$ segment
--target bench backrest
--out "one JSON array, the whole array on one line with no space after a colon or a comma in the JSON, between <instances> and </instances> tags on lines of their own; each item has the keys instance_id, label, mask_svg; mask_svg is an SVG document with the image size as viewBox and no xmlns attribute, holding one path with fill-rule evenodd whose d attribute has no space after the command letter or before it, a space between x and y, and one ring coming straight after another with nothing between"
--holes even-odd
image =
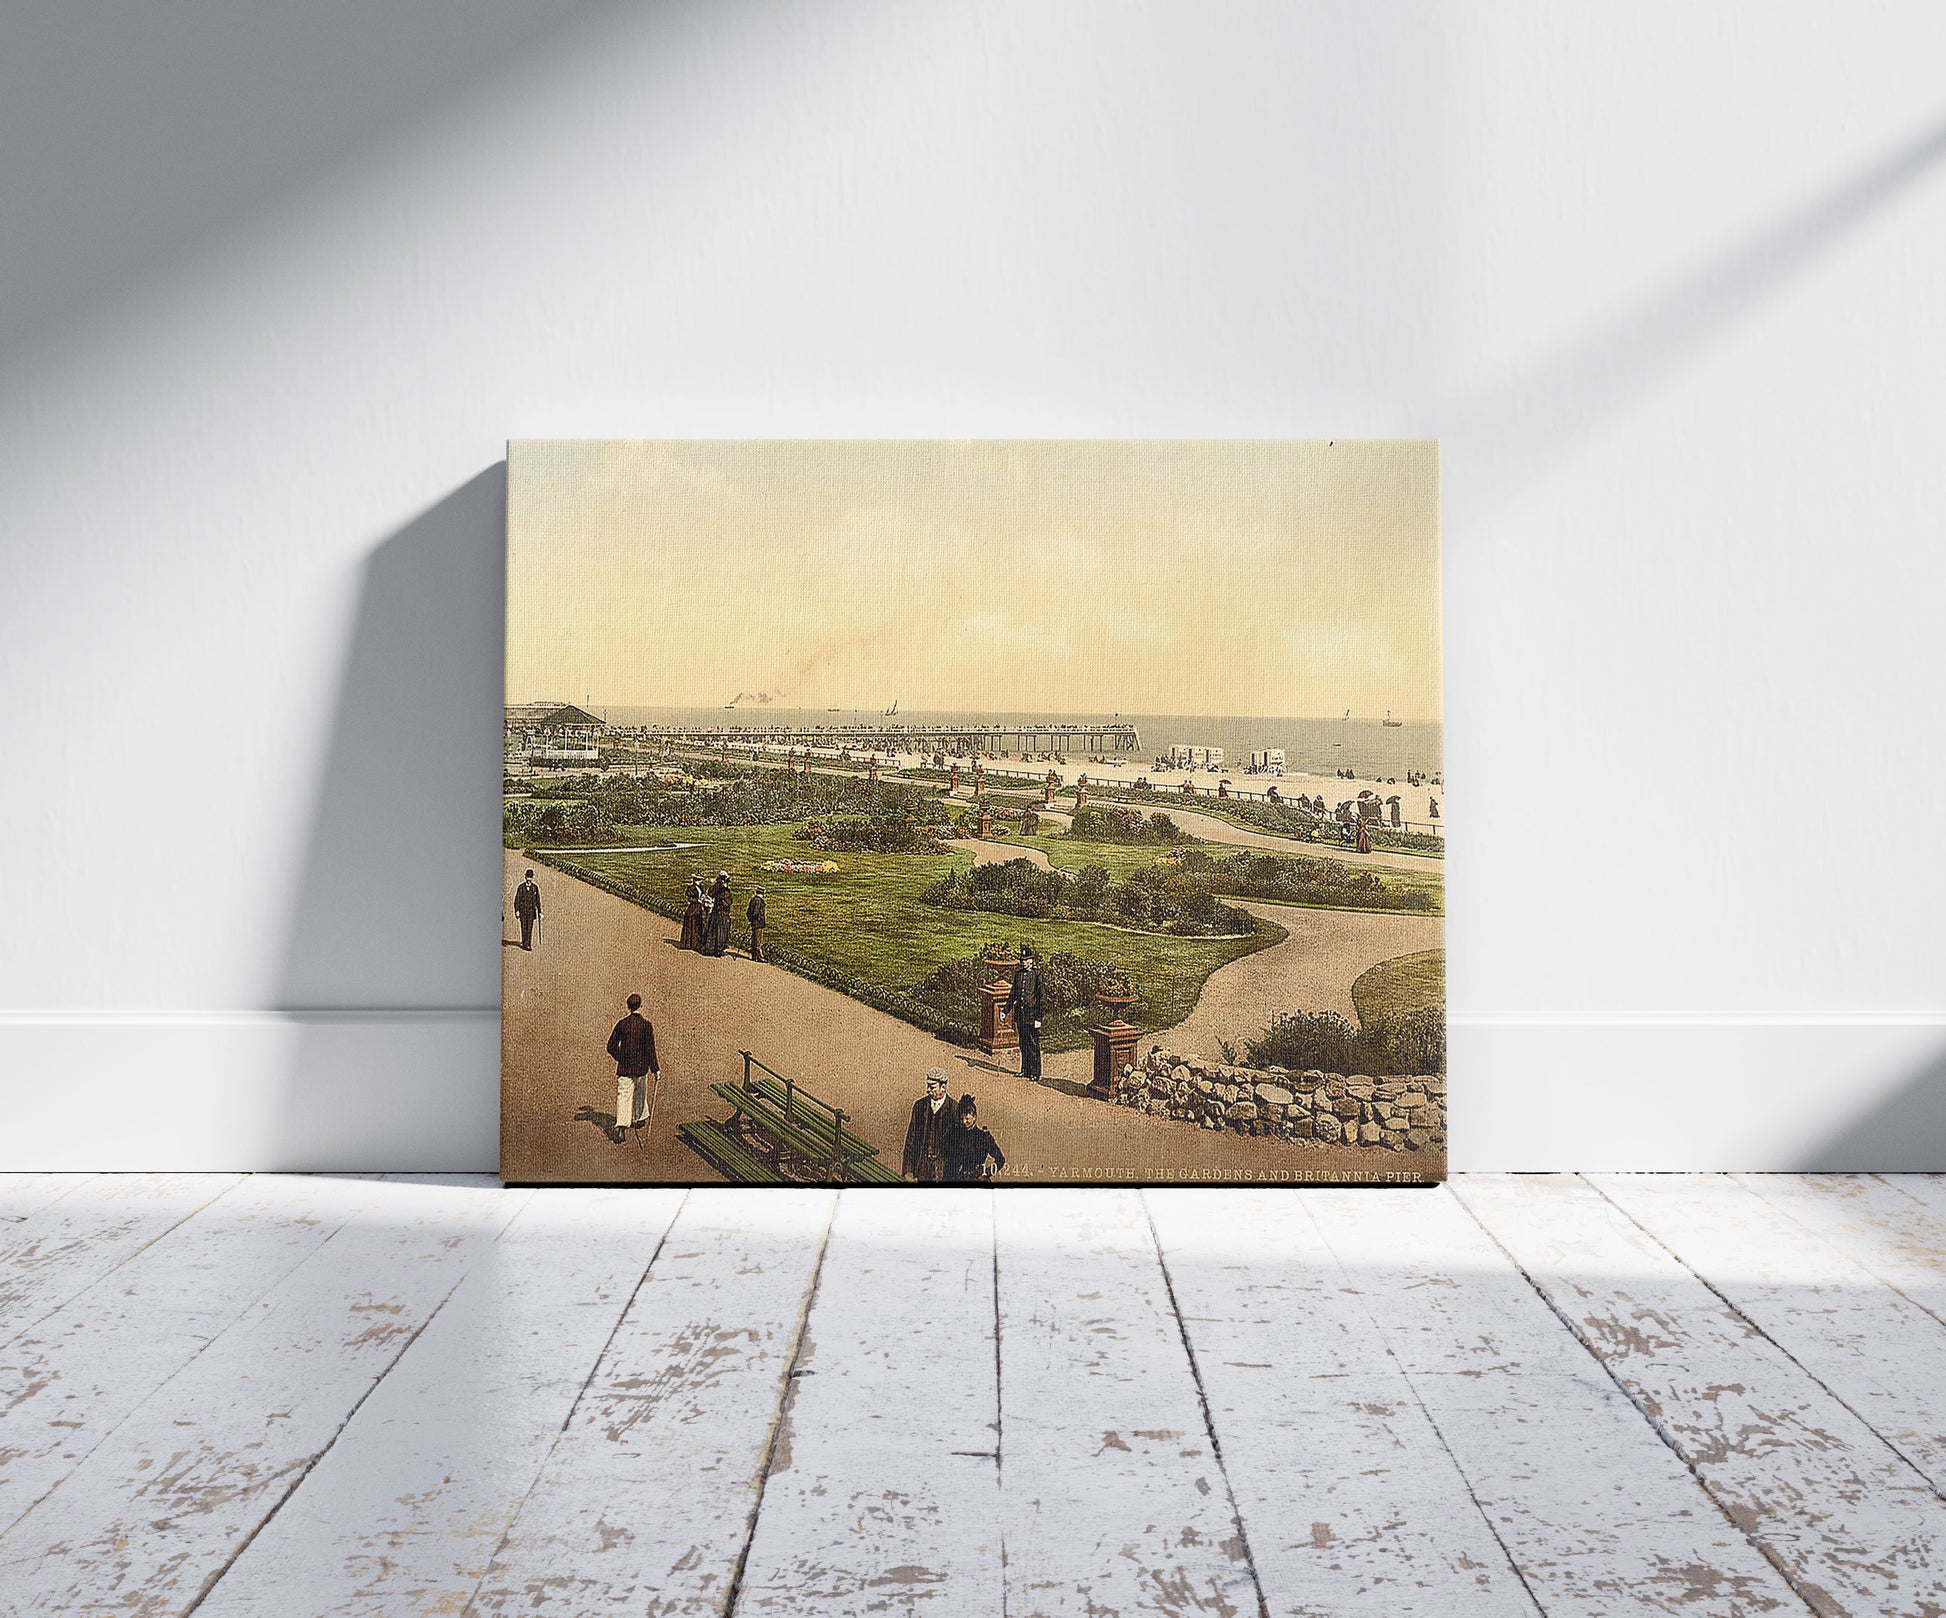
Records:
<instances>
[{"instance_id":1,"label":"bench backrest","mask_svg":"<svg viewBox=\"0 0 1946 1618\"><path fill-rule=\"evenodd\" d=\"M824 1102L796 1082L770 1068L747 1051L741 1051L744 1063L743 1090L755 1094L757 1087L756 1074L759 1070L784 1087L787 1117L797 1118L800 1106L809 1114L809 1121L827 1128L836 1135L842 1135L848 1114Z\"/></svg>"}]
</instances>

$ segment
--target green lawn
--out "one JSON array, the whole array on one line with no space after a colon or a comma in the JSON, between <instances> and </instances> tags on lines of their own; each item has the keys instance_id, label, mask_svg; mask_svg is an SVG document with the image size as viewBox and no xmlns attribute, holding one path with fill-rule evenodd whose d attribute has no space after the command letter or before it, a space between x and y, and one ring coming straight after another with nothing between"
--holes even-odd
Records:
<instances>
[{"instance_id":1,"label":"green lawn","mask_svg":"<svg viewBox=\"0 0 1946 1618\"><path fill-rule=\"evenodd\" d=\"M976 954L990 941L1029 942L1045 957L1057 951L1113 962L1131 975L1144 995L1129 1016L1144 1028L1168 1027L1188 1016L1210 971L1282 939L1282 930L1268 926L1250 939L1202 939L1136 932L1094 923L1032 920L929 906L918 897L945 869L972 863L969 850L937 855L821 854L793 836L791 826L625 828L616 843L692 843L700 848L614 855L554 848L543 858L566 872L584 871L609 888L666 915L679 915L692 872L711 880L718 869L730 872L738 937L743 935L742 911L755 884L765 886L768 912L767 942L877 990L909 991L941 964ZM1115 871L1152 861L1157 851L1035 837L1024 841L1045 848L1058 865L1100 863ZM839 871L820 875L763 871L764 861L785 857L835 859ZM1080 1043L1070 1035L1049 1046Z\"/></svg>"},{"instance_id":2,"label":"green lawn","mask_svg":"<svg viewBox=\"0 0 1946 1618\"><path fill-rule=\"evenodd\" d=\"M1353 1002L1360 1024L1368 1027L1378 1018L1422 1009L1443 1008L1445 1001L1445 955L1442 949L1403 956L1377 964L1359 976L1351 990Z\"/></svg>"}]
</instances>

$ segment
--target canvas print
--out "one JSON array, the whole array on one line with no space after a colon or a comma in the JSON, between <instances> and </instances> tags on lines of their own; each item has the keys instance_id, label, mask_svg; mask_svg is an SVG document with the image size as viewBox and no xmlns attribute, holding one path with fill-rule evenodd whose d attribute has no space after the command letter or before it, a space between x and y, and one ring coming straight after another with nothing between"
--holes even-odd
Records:
<instances>
[{"instance_id":1,"label":"canvas print","mask_svg":"<svg viewBox=\"0 0 1946 1618\"><path fill-rule=\"evenodd\" d=\"M1449 810L1442 763L1437 446L1427 441L520 441L509 446L504 835L502 1175L512 1182L813 1184L1412 1183L1444 1178L1447 1128L1443 861Z\"/></svg>"}]
</instances>

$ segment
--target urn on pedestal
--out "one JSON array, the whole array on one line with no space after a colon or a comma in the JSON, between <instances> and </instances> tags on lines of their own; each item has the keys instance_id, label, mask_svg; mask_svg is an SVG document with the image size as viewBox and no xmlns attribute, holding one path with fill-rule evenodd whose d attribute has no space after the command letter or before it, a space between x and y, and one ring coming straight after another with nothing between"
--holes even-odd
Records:
<instances>
[{"instance_id":1,"label":"urn on pedestal","mask_svg":"<svg viewBox=\"0 0 1946 1618\"><path fill-rule=\"evenodd\" d=\"M1138 998L1134 984L1126 976L1109 979L1094 995L1099 1018L1088 1030L1094 1041L1094 1067L1089 1089L1091 1095L1108 1101L1114 1097L1114 1080L1123 1067L1134 1061L1140 1034L1140 1028L1125 1020L1125 1012Z\"/></svg>"},{"instance_id":2,"label":"urn on pedestal","mask_svg":"<svg viewBox=\"0 0 1946 1618\"><path fill-rule=\"evenodd\" d=\"M987 1055L1018 1048L1020 1038L1005 1005L1012 989L1012 976L1019 963L1019 956L1005 945L988 945L981 959L988 980L980 987L980 1023L979 1048Z\"/></svg>"}]
</instances>

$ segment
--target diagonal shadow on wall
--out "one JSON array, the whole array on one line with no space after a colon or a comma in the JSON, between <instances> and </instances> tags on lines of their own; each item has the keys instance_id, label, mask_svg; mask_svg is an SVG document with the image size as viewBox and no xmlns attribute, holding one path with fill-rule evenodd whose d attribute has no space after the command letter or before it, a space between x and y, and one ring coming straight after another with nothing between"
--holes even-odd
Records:
<instances>
[{"instance_id":1,"label":"diagonal shadow on wall","mask_svg":"<svg viewBox=\"0 0 1946 1618\"><path fill-rule=\"evenodd\" d=\"M104 4L102 0L23 0L7 9L8 49L0 54L0 201L8 221L0 315L0 368L25 348L84 326L115 298L187 270L261 224L261 217L344 175L383 169L402 142L501 82L516 84L560 55L582 49L630 9L614 0L475 0L398 5L385 0L335 0L325 5L266 6L255 0L181 0L169 5ZM653 9L667 16L683 8L662 0Z\"/></svg>"},{"instance_id":2,"label":"diagonal shadow on wall","mask_svg":"<svg viewBox=\"0 0 1946 1618\"><path fill-rule=\"evenodd\" d=\"M1609 424L1670 381L1946 164L1946 118L1936 118L1900 145L1801 202L1750 235L1610 314L1576 337L1503 381L1457 401L1438 415L1453 453L1447 456L1449 502L1474 520L1492 513L1595 439Z\"/></svg>"},{"instance_id":3,"label":"diagonal shadow on wall","mask_svg":"<svg viewBox=\"0 0 1946 1618\"><path fill-rule=\"evenodd\" d=\"M1946 1165L1946 1045L1921 1061L1888 1098L1802 1152L1790 1167L1797 1172L1940 1172Z\"/></svg>"}]
</instances>

